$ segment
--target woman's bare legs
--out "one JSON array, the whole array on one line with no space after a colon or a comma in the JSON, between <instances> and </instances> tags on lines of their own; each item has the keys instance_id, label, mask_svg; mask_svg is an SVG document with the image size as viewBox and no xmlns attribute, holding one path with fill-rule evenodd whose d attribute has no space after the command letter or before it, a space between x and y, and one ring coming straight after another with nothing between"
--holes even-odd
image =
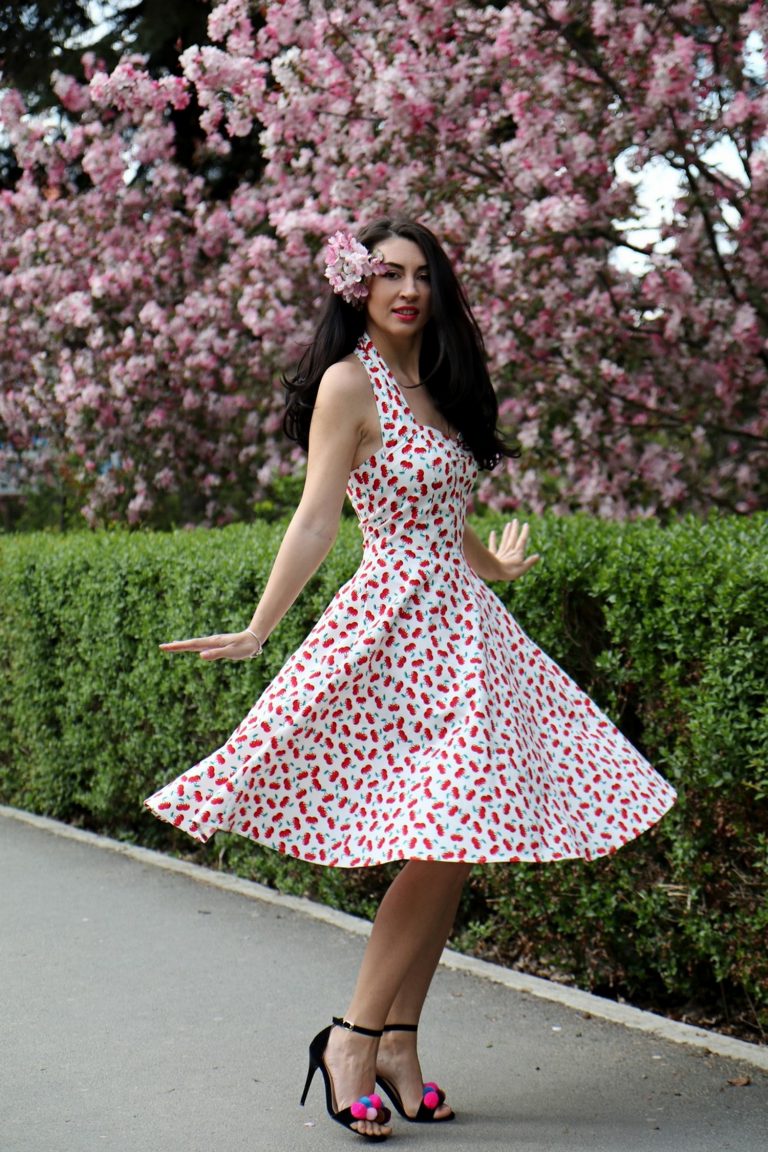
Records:
<instances>
[{"instance_id":1,"label":"woman's bare legs","mask_svg":"<svg viewBox=\"0 0 768 1152\"><path fill-rule=\"evenodd\" d=\"M452 899L446 900L442 922L430 946L422 951L406 975L387 1016L387 1024L417 1024L437 966L452 929L461 895L470 867L466 866L462 874L458 872ZM415 1032L385 1032L380 1042L377 1060L377 1069L385 1078L396 1086L407 1114L415 1116L422 1099L423 1077L417 1050L417 1036ZM447 1101L435 1110L436 1120L444 1119L452 1113Z\"/></svg>"},{"instance_id":2,"label":"woman's bare legs","mask_svg":"<svg viewBox=\"0 0 768 1152\"><path fill-rule=\"evenodd\" d=\"M352 997L344 1018L363 1027L379 1029L386 1023L416 1023L438 961L451 928L462 889L471 866L467 865L413 860L406 864L385 894L375 920ZM326 1054L335 1089L337 1108L347 1107L362 1094L373 1092L379 1041L337 1027L331 1031ZM398 1084L406 1110L410 1111L415 1081L419 1076L414 1034L386 1034L387 1069ZM362 1121L354 1126L360 1132L374 1134L389 1130L373 1122ZM421 1098L421 1083L419 1079L415 1108Z\"/></svg>"}]
</instances>

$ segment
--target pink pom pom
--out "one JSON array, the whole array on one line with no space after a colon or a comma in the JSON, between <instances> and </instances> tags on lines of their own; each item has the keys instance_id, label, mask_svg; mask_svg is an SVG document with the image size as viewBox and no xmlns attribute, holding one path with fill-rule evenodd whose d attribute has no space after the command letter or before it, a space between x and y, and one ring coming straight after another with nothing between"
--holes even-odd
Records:
<instances>
[{"instance_id":1,"label":"pink pom pom","mask_svg":"<svg viewBox=\"0 0 768 1152\"><path fill-rule=\"evenodd\" d=\"M351 1113L354 1118L358 1120L363 1120L368 1118L368 1113L369 1109L360 1101L358 1100L353 1102L350 1108Z\"/></svg>"},{"instance_id":2,"label":"pink pom pom","mask_svg":"<svg viewBox=\"0 0 768 1152\"><path fill-rule=\"evenodd\" d=\"M383 1102L380 1096L376 1093L372 1093L368 1098L371 1105L377 1109L381 1109L383 1106Z\"/></svg>"},{"instance_id":3,"label":"pink pom pom","mask_svg":"<svg viewBox=\"0 0 768 1152\"><path fill-rule=\"evenodd\" d=\"M439 1096L436 1091L431 1090L424 1093L423 1100L424 1104L428 1109L432 1110L437 1108L440 1102Z\"/></svg>"},{"instance_id":4,"label":"pink pom pom","mask_svg":"<svg viewBox=\"0 0 768 1152\"><path fill-rule=\"evenodd\" d=\"M439 1093L440 1091L439 1086L434 1082L425 1082L423 1086L423 1090L430 1090Z\"/></svg>"},{"instance_id":5,"label":"pink pom pom","mask_svg":"<svg viewBox=\"0 0 768 1152\"><path fill-rule=\"evenodd\" d=\"M376 1121L378 1114L378 1109L371 1107L366 1110L366 1119L370 1121Z\"/></svg>"}]
</instances>

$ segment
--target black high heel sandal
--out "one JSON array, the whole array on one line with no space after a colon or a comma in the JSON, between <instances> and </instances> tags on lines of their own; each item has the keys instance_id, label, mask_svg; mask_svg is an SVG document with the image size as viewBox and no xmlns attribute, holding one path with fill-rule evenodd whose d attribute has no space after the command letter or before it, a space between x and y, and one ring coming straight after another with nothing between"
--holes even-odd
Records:
<instances>
[{"instance_id":1,"label":"black high heel sandal","mask_svg":"<svg viewBox=\"0 0 768 1152\"><path fill-rule=\"evenodd\" d=\"M422 1093L422 1099L415 1115L410 1115L406 1112L399 1093L395 1086L383 1076L377 1074L376 1081L383 1089L400 1115L407 1121L417 1123L438 1123L451 1121L455 1119L455 1113L451 1110L448 1115L437 1118L434 1113L445 1101L446 1097L444 1092L435 1082L427 1082L423 1084ZM383 1032L396 1031L417 1032L419 1026L412 1024L391 1024L384 1027Z\"/></svg>"},{"instance_id":2,"label":"black high heel sandal","mask_svg":"<svg viewBox=\"0 0 768 1152\"><path fill-rule=\"evenodd\" d=\"M366 1120L386 1125L391 1118L390 1110L384 1107L380 1097L375 1093L360 1098L349 1107L334 1112L335 1101L332 1080L324 1059L325 1052L332 1026L339 1026L360 1034L375 1038L380 1038L383 1030L373 1030L352 1024L334 1016L333 1023L321 1031L312 1041L309 1048L309 1068L300 1103L304 1105L315 1072L319 1069L322 1075L325 1086L327 1112L333 1120L367 1140L381 1142L389 1138L384 1134L368 1134L359 1132L351 1126L355 1123Z\"/></svg>"}]
</instances>

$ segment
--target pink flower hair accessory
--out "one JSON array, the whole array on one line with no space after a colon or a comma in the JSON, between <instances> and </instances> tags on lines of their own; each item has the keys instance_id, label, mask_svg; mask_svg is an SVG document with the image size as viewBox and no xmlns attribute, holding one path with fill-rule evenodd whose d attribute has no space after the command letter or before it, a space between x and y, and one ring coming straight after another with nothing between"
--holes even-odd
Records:
<instances>
[{"instance_id":1,"label":"pink flower hair accessory","mask_svg":"<svg viewBox=\"0 0 768 1152\"><path fill-rule=\"evenodd\" d=\"M325 253L325 275L335 293L341 295L345 302L357 306L370 294L367 281L370 276L382 274L386 265L382 254L377 250L371 252L349 232L340 230L328 238Z\"/></svg>"}]
</instances>

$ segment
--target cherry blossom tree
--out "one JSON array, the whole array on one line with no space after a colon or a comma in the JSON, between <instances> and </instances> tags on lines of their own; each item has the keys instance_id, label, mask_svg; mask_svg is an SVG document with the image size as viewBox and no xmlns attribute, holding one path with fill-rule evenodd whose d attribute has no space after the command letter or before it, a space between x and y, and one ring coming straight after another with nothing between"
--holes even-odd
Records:
<instances>
[{"instance_id":1,"label":"cherry blossom tree","mask_svg":"<svg viewBox=\"0 0 768 1152\"><path fill-rule=\"evenodd\" d=\"M89 516L240 516L274 471L291 468L290 448L279 439L280 372L293 362L319 302L321 247L330 232L394 209L417 215L435 228L457 262L487 340L505 423L521 445L522 457L482 481L479 497L499 507L586 509L611 517L719 508L747 512L764 500L768 454L768 94L765 63L768 11L762 3L555 0L506 4L293 0L256 5L228 0L211 10L208 45L182 53L182 76L151 80L138 60L123 61L110 75L95 69L86 88L62 77L57 86L65 116L56 130L27 118L14 95L5 96L4 118L24 175L2 201L0 355L4 377L0 440L20 451L39 446L26 460L81 484ZM174 161L171 110L197 100L212 157L257 128L264 157L262 176L222 201ZM675 198L656 232L649 232L642 176L661 168L675 175Z\"/></svg>"},{"instance_id":2,"label":"cherry blossom tree","mask_svg":"<svg viewBox=\"0 0 768 1152\"><path fill-rule=\"evenodd\" d=\"M178 78L152 81L136 61L126 60L109 75L95 70L87 87L59 76L56 89L70 120L63 130L27 116L14 93L3 98L3 118L25 168L17 189L0 197L2 283L0 287L0 362L4 385L0 402L4 466L23 487L32 483L67 484L80 498L88 521L127 517L129 522L218 522L248 515L252 502L275 472L290 469L290 460L280 459L276 438L280 425L275 368L296 331L295 303L298 281L281 273L280 246L268 225L262 191L244 184L224 203L209 202L202 177L192 176L174 161L170 111L189 101L188 83Z\"/></svg>"}]
</instances>

